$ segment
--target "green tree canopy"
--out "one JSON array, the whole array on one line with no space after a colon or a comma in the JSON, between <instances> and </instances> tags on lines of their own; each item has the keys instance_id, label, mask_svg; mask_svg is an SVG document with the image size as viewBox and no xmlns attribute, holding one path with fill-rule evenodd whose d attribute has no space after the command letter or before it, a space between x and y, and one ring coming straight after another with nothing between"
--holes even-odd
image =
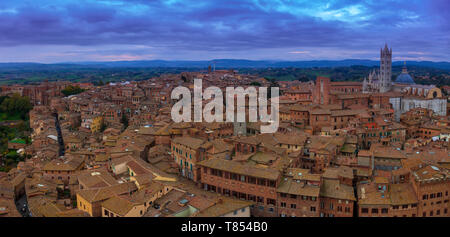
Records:
<instances>
[{"instance_id":1,"label":"green tree canopy","mask_svg":"<svg viewBox=\"0 0 450 237\"><path fill-rule=\"evenodd\" d=\"M32 105L29 98L27 97L23 97L16 93L17 94L14 94L10 97L4 98L0 105L0 109L1 111L10 115L18 114L23 118L25 117L28 112L32 109Z\"/></svg>"},{"instance_id":2,"label":"green tree canopy","mask_svg":"<svg viewBox=\"0 0 450 237\"><path fill-rule=\"evenodd\" d=\"M68 85L70 86L68 86L60 92L62 92L65 96L68 96L78 94L83 92L86 91L78 86Z\"/></svg>"}]
</instances>

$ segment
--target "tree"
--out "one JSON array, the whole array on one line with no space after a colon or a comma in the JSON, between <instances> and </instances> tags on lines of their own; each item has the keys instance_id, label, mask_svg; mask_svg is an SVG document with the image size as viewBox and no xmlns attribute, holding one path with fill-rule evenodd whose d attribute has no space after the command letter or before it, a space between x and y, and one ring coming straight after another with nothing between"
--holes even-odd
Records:
<instances>
[{"instance_id":1,"label":"tree","mask_svg":"<svg viewBox=\"0 0 450 237\"><path fill-rule=\"evenodd\" d=\"M125 114L124 112L122 115L121 122L124 126L125 130L128 126L128 119Z\"/></svg>"},{"instance_id":2,"label":"tree","mask_svg":"<svg viewBox=\"0 0 450 237\"><path fill-rule=\"evenodd\" d=\"M106 130L107 126L105 122L102 122L101 126L100 131L103 132Z\"/></svg>"},{"instance_id":3,"label":"tree","mask_svg":"<svg viewBox=\"0 0 450 237\"><path fill-rule=\"evenodd\" d=\"M77 85L77 86L70 85L68 86L64 89L61 92L66 96L68 96L78 94L84 92L85 90L81 88Z\"/></svg>"},{"instance_id":4,"label":"tree","mask_svg":"<svg viewBox=\"0 0 450 237\"><path fill-rule=\"evenodd\" d=\"M11 96L12 97L3 98L0 107L1 112L5 112L9 115L20 115L24 120L28 113L32 108L31 102L30 101L28 97L23 97L16 93Z\"/></svg>"}]
</instances>

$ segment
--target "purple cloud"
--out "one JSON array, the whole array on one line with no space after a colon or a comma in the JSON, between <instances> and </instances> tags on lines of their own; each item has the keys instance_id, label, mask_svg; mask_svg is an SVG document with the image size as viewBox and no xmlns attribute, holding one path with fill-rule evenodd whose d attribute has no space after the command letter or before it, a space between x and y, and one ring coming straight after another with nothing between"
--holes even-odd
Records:
<instances>
[{"instance_id":1,"label":"purple cloud","mask_svg":"<svg viewBox=\"0 0 450 237\"><path fill-rule=\"evenodd\" d=\"M0 57L0 61L16 60L21 61L64 61L99 60L100 56L128 55L132 58L146 59L211 59L220 56L256 59L317 59L317 57L328 59L353 58L377 58L378 50L386 42L398 53L395 57L400 57L439 61L450 61L450 51L449 4L444 0L425 1L409 0L382 2L326 1L302 2L253 0L255 1L167 1L121 0L99 1L90 0L78 1L69 0L59 1L46 0L35 2L21 3L17 1L9 0L0 2L0 50L16 53L17 57L10 55ZM44 56L32 53L40 50L26 51L32 48L38 49L44 47L51 51ZM307 51L309 54L293 54L288 52ZM407 53L419 51L424 54L418 55ZM66 51L79 51L77 55Z\"/></svg>"}]
</instances>

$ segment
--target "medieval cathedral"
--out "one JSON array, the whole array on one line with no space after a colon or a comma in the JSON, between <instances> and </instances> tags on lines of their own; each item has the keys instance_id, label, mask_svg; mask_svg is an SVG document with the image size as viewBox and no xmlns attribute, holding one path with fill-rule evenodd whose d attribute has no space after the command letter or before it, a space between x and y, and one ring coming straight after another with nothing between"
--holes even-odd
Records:
<instances>
[{"instance_id":1,"label":"medieval cathedral","mask_svg":"<svg viewBox=\"0 0 450 237\"><path fill-rule=\"evenodd\" d=\"M426 85L416 84L413 79L409 74L406 67L406 61L403 67L402 72L396 79L394 83L392 81L392 50L385 44L385 48L380 50L380 68L378 73L375 69L369 73L368 80L364 77L362 88L363 86L363 93L379 93L392 92L389 102L391 103L394 110L394 116L397 122L402 114L414 108L424 108L433 110L435 114L443 116L446 114L446 106L447 102L440 89L434 85Z\"/></svg>"},{"instance_id":2,"label":"medieval cathedral","mask_svg":"<svg viewBox=\"0 0 450 237\"><path fill-rule=\"evenodd\" d=\"M391 90L392 82L391 83L392 71L392 49L393 48L389 49L386 43L384 49L380 49L380 68L378 74L376 70L374 70L369 74L368 79L364 78L363 85L363 92L379 92L383 93Z\"/></svg>"}]
</instances>

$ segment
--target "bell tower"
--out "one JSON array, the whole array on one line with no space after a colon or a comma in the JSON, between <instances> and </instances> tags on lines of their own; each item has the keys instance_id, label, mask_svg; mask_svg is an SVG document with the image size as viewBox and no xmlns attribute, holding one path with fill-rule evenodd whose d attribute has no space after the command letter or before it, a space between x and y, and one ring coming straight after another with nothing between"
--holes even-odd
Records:
<instances>
[{"instance_id":1,"label":"bell tower","mask_svg":"<svg viewBox=\"0 0 450 237\"><path fill-rule=\"evenodd\" d=\"M390 90L391 89L392 65L392 48L388 48L387 44L386 43L384 49L380 49L380 72L379 76L380 84L380 92L386 92Z\"/></svg>"}]
</instances>

